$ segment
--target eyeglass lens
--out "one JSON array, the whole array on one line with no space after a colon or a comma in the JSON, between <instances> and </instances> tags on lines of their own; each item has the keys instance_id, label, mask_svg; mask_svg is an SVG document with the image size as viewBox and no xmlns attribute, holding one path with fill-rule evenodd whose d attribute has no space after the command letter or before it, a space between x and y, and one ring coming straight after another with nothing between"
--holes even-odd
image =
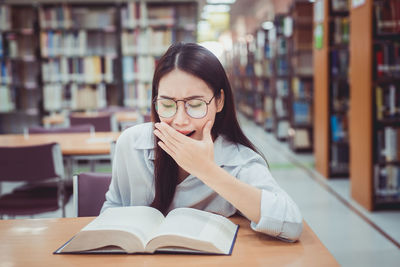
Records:
<instances>
[{"instance_id":1,"label":"eyeglass lens","mask_svg":"<svg viewBox=\"0 0 400 267\"><path fill-rule=\"evenodd\" d=\"M207 113L207 105L205 101L198 99L193 99L185 101L185 108L186 112L190 117L195 118L200 118L204 117ZM156 104L157 113L158 113L160 117L169 118L175 115L177 111L177 104L174 100L170 99L157 99Z\"/></svg>"}]
</instances>

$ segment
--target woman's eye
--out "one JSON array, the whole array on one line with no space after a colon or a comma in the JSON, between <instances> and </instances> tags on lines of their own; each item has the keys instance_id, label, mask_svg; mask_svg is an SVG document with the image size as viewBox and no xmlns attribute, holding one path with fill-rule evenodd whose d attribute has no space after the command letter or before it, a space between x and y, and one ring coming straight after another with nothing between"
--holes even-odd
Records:
<instances>
[{"instance_id":1,"label":"woman's eye","mask_svg":"<svg viewBox=\"0 0 400 267\"><path fill-rule=\"evenodd\" d=\"M188 103L189 107L193 108L197 108L201 107L203 103L201 101L197 101L195 102L190 102Z\"/></svg>"},{"instance_id":2,"label":"woman's eye","mask_svg":"<svg viewBox=\"0 0 400 267\"><path fill-rule=\"evenodd\" d=\"M163 108L172 108L175 106L172 104L163 104L165 103L162 104Z\"/></svg>"}]
</instances>

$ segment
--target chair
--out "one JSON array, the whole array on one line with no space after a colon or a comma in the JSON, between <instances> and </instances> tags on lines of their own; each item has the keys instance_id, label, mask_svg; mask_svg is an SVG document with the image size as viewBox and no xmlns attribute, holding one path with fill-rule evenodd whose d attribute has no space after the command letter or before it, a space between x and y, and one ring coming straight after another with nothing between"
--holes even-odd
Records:
<instances>
[{"instance_id":1,"label":"chair","mask_svg":"<svg viewBox=\"0 0 400 267\"><path fill-rule=\"evenodd\" d=\"M98 216L105 200L105 195L108 190L111 180L111 173L97 173L89 172L87 173L81 173L74 176L73 181L74 188L73 192L73 198L75 213L76 217L91 216Z\"/></svg>"},{"instance_id":2,"label":"chair","mask_svg":"<svg viewBox=\"0 0 400 267\"><path fill-rule=\"evenodd\" d=\"M94 130L97 132L104 132L117 131L117 124L113 115L114 114L108 113L104 113L100 115L92 116L70 115L69 120L70 118L70 125L72 126L86 124L90 124L94 126Z\"/></svg>"},{"instance_id":3,"label":"chair","mask_svg":"<svg viewBox=\"0 0 400 267\"><path fill-rule=\"evenodd\" d=\"M35 126L31 127L28 128L28 133L31 134L37 134L56 133L74 133L89 132L93 132L94 130L94 126L90 124L82 124L80 125L76 125L68 127L52 128L47 128L39 126Z\"/></svg>"},{"instance_id":4,"label":"chair","mask_svg":"<svg viewBox=\"0 0 400 267\"><path fill-rule=\"evenodd\" d=\"M41 145L14 147L0 147L0 182L11 182L17 184L24 183L8 193L0 194L0 217L6 215L12 217L26 215L32 215L62 209L62 216L65 217L65 204L68 200L70 196L64 191L64 168L62 155L60 146L56 143L50 143Z\"/></svg>"}]
</instances>

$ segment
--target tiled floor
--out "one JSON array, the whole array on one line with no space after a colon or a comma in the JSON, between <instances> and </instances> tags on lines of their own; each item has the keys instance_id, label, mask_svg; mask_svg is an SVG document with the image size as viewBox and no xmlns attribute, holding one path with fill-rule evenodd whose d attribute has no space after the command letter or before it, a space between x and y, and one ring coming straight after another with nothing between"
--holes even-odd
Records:
<instances>
[{"instance_id":1,"label":"tiled floor","mask_svg":"<svg viewBox=\"0 0 400 267\"><path fill-rule=\"evenodd\" d=\"M348 179L342 179L326 180L313 169L314 161L312 154L293 154L286 144L279 142L271 135L252 122L240 116L240 120L245 132L268 160L272 173L278 182L289 194L299 206L305 220L332 254L342 266L399 266L400 260L400 249L380 232L376 228L380 229L400 244L400 211L395 212L391 211L369 213L350 199L350 184ZM67 217L73 217L73 205L72 200L68 203L66 213ZM40 217L61 217L61 212L42 214ZM105 165L99 170L110 171L109 166ZM7 185L3 189L7 190Z\"/></svg>"}]
</instances>

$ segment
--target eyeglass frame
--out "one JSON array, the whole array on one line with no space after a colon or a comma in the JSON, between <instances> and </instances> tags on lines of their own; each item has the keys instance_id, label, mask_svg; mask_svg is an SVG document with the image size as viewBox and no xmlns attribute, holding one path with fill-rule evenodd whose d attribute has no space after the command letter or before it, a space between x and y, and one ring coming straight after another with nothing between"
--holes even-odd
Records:
<instances>
[{"instance_id":1,"label":"eyeglass frame","mask_svg":"<svg viewBox=\"0 0 400 267\"><path fill-rule=\"evenodd\" d=\"M208 107L210 103L211 105L212 100L215 98L216 94L213 95L213 96L208 102L203 99L198 98L186 99L180 99L176 100L172 98L162 98L158 99L157 97L159 96L156 96L153 100L154 107L158 115L163 118L171 118L176 115L176 114L178 110L178 102L180 102L180 101L184 103L184 109L186 114L190 117L194 119L201 119L205 117L208 113ZM186 106L186 102L193 100L199 100L205 103L206 105L206 112L203 117L198 118L192 117L187 111ZM169 117L165 117L161 116L158 112L157 105L156 101L161 99L165 99L174 101L176 105L175 112L174 114Z\"/></svg>"}]
</instances>

